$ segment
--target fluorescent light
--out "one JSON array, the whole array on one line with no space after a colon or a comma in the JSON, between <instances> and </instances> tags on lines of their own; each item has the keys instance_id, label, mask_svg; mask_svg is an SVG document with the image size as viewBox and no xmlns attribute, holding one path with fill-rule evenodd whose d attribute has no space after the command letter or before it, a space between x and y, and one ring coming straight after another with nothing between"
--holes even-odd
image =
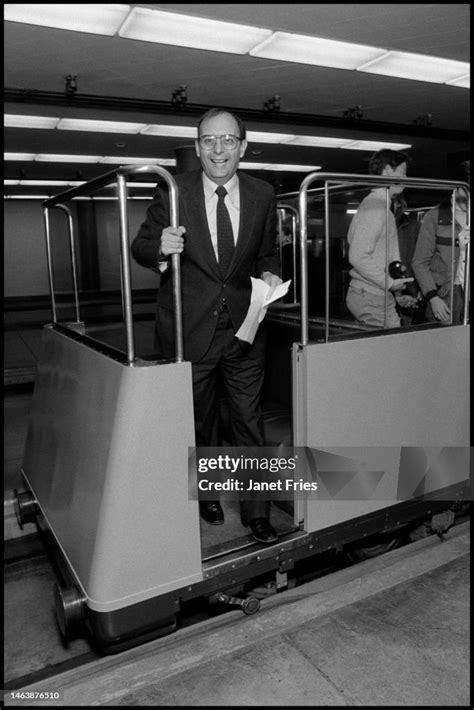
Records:
<instances>
[{"instance_id":1,"label":"fluorescent light","mask_svg":"<svg viewBox=\"0 0 474 710\"><path fill-rule=\"evenodd\" d=\"M167 125L155 124L151 124L144 127L140 132L141 134L148 135L153 135L174 137L176 136L189 138L187 137L196 138L197 136L197 127Z\"/></svg>"},{"instance_id":2,"label":"fluorescent light","mask_svg":"<svg viewBox=\"0 0 474 710\"><path fill-rule=\"evenodd\" d=\"M328 137L306 136L296 136L291 140L286 142L287 144L292 145L307 146L324 147L337 148L342 146L349 141L347 138L334 138Z\"/></svg>"},{"instance_id":3,"label":"fluorescent light","mask_svg":"<svg viewBox=\"0 0 474 710\"><path fill-rule=\"evenodd\" d=\"M360 71L434 83L444 83L461 77L469 72L469 63L446 59L438 57L395 51L389 51L383 56L356 68Z\"/></svg>"},{"instance_id":4,"label":"fluorescent light","mask_svg":"<svg viewBox=\"0 0 474 710\"><path fill-rule=\"evenodd\" d=\"M34 200L45 200L52 196L50 195L4 195L4 199L13 199Z\"/></svg>"},{"instance_id":5,"label":"fluorescent light","mask_svg":"<svg viewBox=\"0 0 474 710\"><path fill-rule=\"evenodd\" d=\"M355 214L357 213L357 209L355 208L348 208L350 209L346 209L346 214Z\"/></svg>"},{"instance_id":6,"label":"fluorescent light","mask_svg":"<svg viewBox=\"0 0 474 710\"><path fill-rule=\"evenodd\" d=\"M76 196L69 199L76 200L98 200L102 201L105 200L107 201L116 200L117 198L113 196Z\"/></svg>"},{"instance_id":7,"label":"fluorescent light","mask_svg":"<svg viewBox=\"0 0 474 710\"><path fill-rule=\"evenodd\" d=\"M118 156L105 156L99 160L100 163L109 164L132 165L136 164L137 165L156 164L160 163L159 159L155 158L144 158L142 157L134 158Z\"/></svg>"},{"instance_id":8,"label":"fluorescent light","mask_svg":"<svg viewBox=\"0 0 474 710\"><path fill-rule=\"evenodd\" d=\"M98 120L78 119L72 119L64 118L59 121L57 128L61 130L91 131L98 132L122 133L137 134L147 125L142 123L122 122Z\"/></svg>"},{"instance_id":9,"label":"fluorescent light","mask_svg":"<svg viewBox=\"0 0 474 710\"><path fill-rule=\"evenodd\" d=\"M250 162L240 162L239 167L244 170L265 170L286 171L309 172L316 170L320 170L321 166L286 164L274 164Z\"/></svg>"},{"instance_id":10,"label":"fluorescent light","mask_svg":"<svg viewBox=\"0 0 474 710\"><path fill-rule=\"evenodd\" d=\"M451 80L446 82L446 84L464 88L470 89L470 74L466 74L466 75Z\"/></svg>"},{"instance_id":11,"label":"fluorescent light","mask_svg":"<svg viewBox=\"0 0 474 710\"><path fill-rule=\"evenodd\" d=\"M155 10L135 6L123 24L118 33L120 37L152 42L228 53L245 54L253 47L272 34L271 30L244 25Z\"/></svg>"},{"instance_id":12,"label":"fluorescent light","mask_svg":"<svg viewBox=\"0 0 474 710\"><path fill-rule=\"evenodd\" d=\"M401 144L388 142L368 141L361 140L359 141L354 141L346 143L343 147L344 149L357 150L377 151L383 149L387 148L393 150L402 150L412 148L411 144Z\"/></svg>"},{"instance_id":13,"label":"fluorescent light","mask_svg":"<svg viewBox=\"0 0 474 710\"><path fill-rule=\"evenodd\" d=\"M296 137L294 134L273 133L269 132L247 131L246 134L247 139L249 142L272 143L277 144L283 142L287 142Z\"/></svg>"},{"instance_id":14,"label":"fluorescent light","mask_svg":"<svg viewBox=\"0 0 474 710\"><path fill-rule=\"evenodd\" d=\"M76 155L56 154L37 154L34 159L38 162L57 162L80 163L96 163L100 162L101 156Z\"/></svg>"},{"instance_id":15,"label":"fluorescent light","mask_svg":"<svg viewBox=\"0 0 474 710\"><path fill-rule=\"evenodd\" d=\"M4 20L56 28L111 36L115 34L130 10L130 5L98 4L4 4Z\"/></svg>"},{"instance_id":16,"label":"fluorescent light","mask_svg":"<svg viewBox=\"0 0 474 710\"><path fill-rule=\"evenodd\" d=\"M115 196L93 196L89 197L85 196L78 196L70 198L73 200L80 200L103 201L116 201L118 198ZM152 198L149 196L131 196L127 195L127 200L145 200L150 201Z\"/></svg>"},{"instance_id":17,"label":"fluorescent light","mask_svg":"<svg viewBox=\"0 0 474 710\"><path fill-rule=\"evenodd\" d=\"M20 180L10 179L6 179L4 180L4 184L5 186L12 185L18 185L20 184Z\"/></svg>"},{"instance_id":18,"label":"fluorescent light","mask_svg":"<svg viewBox=\"0 0 474 710\"><path fill-rule=\"evenodd\" d=\"M19 184L23 186L45 186L47 185L52 186L68 186L72 184L70 181L52 180L38 180L22 179Z\"/></svg>"},{"instance_id":19,"label":"fluorescent light","mask_svg":"<svg viewBox=\"0 0 474 710\"><path fill-rule=\"evenodd\" d=\"M321 166L309 165L283 164L268 164L266 167L267 170L282 171L290 171L303 172L307 173L321 169Z\"/></svg>"},{"instance_id":20,"label":"fluorescent light","mask_svg":"<svg viewBox=\"0 0 474 710\"><path fill-rule=\"evenodd\" d=\"M238 167L244 170L262 170L266 169L268 165L267 163L247 162L240 162Z\"/></svg>"},{"instance_id":21,"label":"fluorescent light","mask_svg":"<svg viewBox=\"0 0 474 710\"><path fill-rule=\"evenodd\" d=\"M7 127L32 128L47 129L52 129L56 127L59 121L59 118L41 116L25 115L16 115L6 114L4 117L4 126Z\"/></svg>"},{"instance_id":22,"label":"fluorescent light","mask_svg":"<svg viewBox=\"0 0 474 710\"><path fill-rule=\"evenodd\" d=\"M374 59L386 53L387 50L369 46L349 43L327 39L277 31L249 51L249 55L277 60L346 69L355 69L363 63Z\"/></svg>"},{"instance_id":23,"label":"fluorescent light","mask_svg":"<svg viewBox=\"0 0 474 710\"><path fill-rule=\"evenodd\" d=\"M35 157L35 154L29 153L13 153L7 152L9 153L4 153L4 161L33 161Z\"/></svg>"}]
</instances>

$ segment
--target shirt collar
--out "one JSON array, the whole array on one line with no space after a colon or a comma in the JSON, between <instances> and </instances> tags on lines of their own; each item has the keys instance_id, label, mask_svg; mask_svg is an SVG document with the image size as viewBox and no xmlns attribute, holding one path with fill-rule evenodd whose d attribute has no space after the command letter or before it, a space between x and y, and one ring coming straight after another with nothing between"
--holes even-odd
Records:
<instances>
[{"instance_id":1,"label":"shirt collar","mask_svg":"<svg viewBox=\"0 0 474 710\"><path fill-rule=\"evenodd\" d=\"M237 174L236 174L223 186L226 188L230 201L235 204L239 194L239 180ZM203 171L203 183L206 203L215 196L215 191L218 185L208 178L208 177Z\"/></svg>"}]
</instances>

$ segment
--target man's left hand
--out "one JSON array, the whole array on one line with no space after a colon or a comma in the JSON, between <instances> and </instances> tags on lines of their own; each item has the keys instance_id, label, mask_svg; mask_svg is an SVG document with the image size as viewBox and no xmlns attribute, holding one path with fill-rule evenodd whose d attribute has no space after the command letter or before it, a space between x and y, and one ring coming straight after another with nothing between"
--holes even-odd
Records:
<instances>
[{"instance_id":1,"label":"man's left hand","mask_svg":"<svg viewBox=\"0 0 474 710\"><path fill-rule=\"evenodd\" d=\"M270 272L267 271L262 273L261 278L270 288L270 290L267 295L267 299L271 297L276 287L282 283L282 279L278 276Z\"/></svg>"}]
</instances>

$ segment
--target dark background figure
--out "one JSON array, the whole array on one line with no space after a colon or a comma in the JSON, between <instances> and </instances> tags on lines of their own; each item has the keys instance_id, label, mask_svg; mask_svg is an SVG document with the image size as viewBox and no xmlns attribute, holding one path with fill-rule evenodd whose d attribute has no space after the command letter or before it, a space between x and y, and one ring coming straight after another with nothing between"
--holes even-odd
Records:
<instances>
[{"instance_id":1,"label":"dark background figure","mask_svg":"<svg viewBox=\"0 0 474 710\"><path fill-rule=\"evenodd\" d=\"M395 196L392 205L397 229L399 246L400 258L401 263L406 267L406 275L415 279L410 288L413 293L417 293L417 305L405 307L399 304L397 306L402 326L406 326L424 322L424 314L426 302L420 291L412 266L412 261L421 224L414 213L407 212L408 204L403 194Z\"/></svg>"},{"instance_id":2,"label":"dark background figure","mask_svg":"<svg viewBox=\"0 0 474 710\"><path fill-rule=\"evenodd\" d=\"M453 224L453 214L451 194L441 201L439 205L427 212L422 222L412 263L413 271L427 302L426 317L428 321L446 324L452 323L461 323L463 319L465 262L466 256L466 247L470 237L470 230L467 224L467 192L460 188L456 193L454 216L454 255L452 234ZM453 299L451 312L451 288L453 284Z\"/></svg>"},{"instance_id":3,"label":"dark background figure","mask_svg":"<svg viewBox=\"0 0 474 710\"><path fill-rule=\"evenodd\" d=\"M192 364L196 446L219 446L219 401L222 383L230 414L233 446L253 447L264 445L260 405L260 394L264 377L265 349L265 322L261 324L252 345L234 337L249 310L251 291L251 276L263 279L270 287L270 294L280 282L278 251L276 241L276 201L273 187L266 182L236 170L247 146L245 128L238 117L224 109L215 108L203 115L198 123L195 149L201 163L201 169L175 176L179 192L179 227L170 227L168 194L159 188L132 245L133 257L143 266L161 271L161 283L157 298L156 335L158 349L164 357L172 358L174 354L173 296L169 260L173 253L181 254L181 269L184 355ZM278 539L269 521L269 502L257 499L241 503L242 523L249 526L255 539L270 544ZM200 501L201 516L210 524L223 524L224 514L219 501Z\"/></svg>"}]
</instances>

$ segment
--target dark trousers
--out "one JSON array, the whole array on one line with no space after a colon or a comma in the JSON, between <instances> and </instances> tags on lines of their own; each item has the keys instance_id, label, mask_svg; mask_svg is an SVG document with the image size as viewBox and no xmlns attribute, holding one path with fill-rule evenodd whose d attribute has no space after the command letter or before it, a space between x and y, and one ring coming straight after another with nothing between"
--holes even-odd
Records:
<instances>
[{"instance_id":1,"label":"dark trousers","mask_svg":"<svg viewBox=\"0 0 474 710\"><path fill-rule=\"evenodd\" d=\"M225 307L219 314L215 335L209 348L204 357L192 365L195 429L197 446L222 446L219 431L219 401L222 394L221 387L226 398L230 414L231 446L263 446L264 442L261 420L260 397L264 375L265 355L264 336L263 332L258 332L252 347L241 343L236 339L228 311ZM258 500L241 502L242 517L247 520L258 517L268 517L269 502Z\"/></svg>"}]
</instances>

